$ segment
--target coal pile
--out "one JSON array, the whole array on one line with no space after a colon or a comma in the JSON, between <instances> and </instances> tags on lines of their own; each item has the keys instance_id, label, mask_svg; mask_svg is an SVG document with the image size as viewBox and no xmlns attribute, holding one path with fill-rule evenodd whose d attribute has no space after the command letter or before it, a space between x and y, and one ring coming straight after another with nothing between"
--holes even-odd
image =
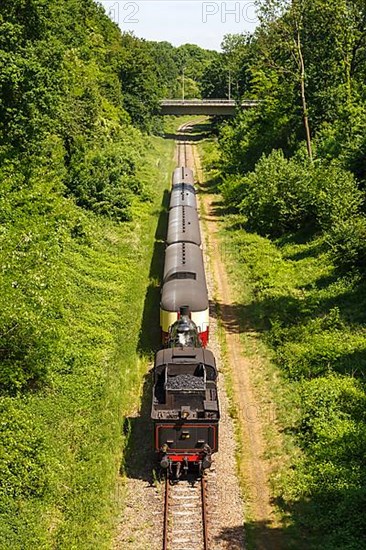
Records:
<instances>
[{"instance_id":1,"label":"coal pile","mask_svg":"<svg viewBox=\"0 0 366 550\"><path fill-rule=\"evenodd\" d=\"M181 374L172 377L168 377L166 385L166 390L177 390L204 391L205 389L204 378L188 374Z\"/></svg>"}]
</instances>

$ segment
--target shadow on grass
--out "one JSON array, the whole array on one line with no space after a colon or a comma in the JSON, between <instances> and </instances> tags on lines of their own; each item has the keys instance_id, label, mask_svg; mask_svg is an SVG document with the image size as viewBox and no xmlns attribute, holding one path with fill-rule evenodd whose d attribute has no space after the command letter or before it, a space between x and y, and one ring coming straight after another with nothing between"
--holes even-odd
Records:
<instances>
[{"instance_id":1,"label":"shadow on grass","mask_svg":"<svg viewBox=\"0 0 366 550\"><path fill-rule=\"evenodd\" d=\"M273 503L279 507L289 519L283 526L279 527L273 525L267 521L246 521L244 526L231 526L223 529L214 539L216 544L228 550L283 550L334 550L342 549L364 550L365 528L362 511L366 504L366 494L363 488L347 489L335 489L331 491L319 487L310 498L303 498L289 505L279 499ZM352 517L352 526L348 525L349 517L340 513L347 508L355 512ZM334 507L329 507L329 502L334 502ZM327 507L327 513L323 512Z\"/></svg>"},{"instance_id":2,"label":"shadow on grass","mask_svg":"<svg viewBox=\"0 0 366 550\"><path fill-rule=\"evenodd\" d=\"M289 259L294 261L298 261L324 253L328 251L327 243L323 242L314 242L311 246L307 246L305 250L301 250L296 252L283 254L284 259Z\"/></svg>"},{"instance_id":3,"label":"shadow on grass","mask_svg":"<svg viewBox=\"0 0 366 550\"><path fill-rule=\"evenodd\" d=\"M330 366L334 373L351 376L363 381L366 376L366 342L363 347L361 340L357 340L357 333L361 339L365 326L366 294L366 281L353 285L346 281L343 285L336 275L327 277L321 276L306 293L302 287L302 292L277 295L264 295L259 291L246 303L237 302L232 304L219 303L222 325L226 331L237 336L239 344L241 334L260 333L265 336L267 343L281 354L281 345L294 343L299 351L298 363L299 367L294 369L293 376L299 376L302 372L304 376L318 377L328 374ZM281 359L280 367L287 372L287 365ZM318 343L311 346L313 340ZM324 340L324 347L320 346ZM347 338L350 343L347 347Z\"/></svg>"},{"instance_id":4,"label":"shadow on grass","mask_svg":"<svg viewBox=\"0 0 366 550\"><path fill-rule=\"evenodd\" d=\"M260 550L281 550L293 548L299 550L305 549L305 546L299 546L298 541L296 546L291 544L290 531L285 528L279 528L271 526L267 521L249 521L245 523L245 529L243 526L229 527L222 530L219 535L215 537L215 542L221 546L224 542L226 550L242 550L245 548ZM243 540L247 543L243 545Z\"/></svg>"},{"instance_id":5,"label":"shadow on grass","mask_svg":"<svg viewBox=\"0 0 366 550\"><path fill-rule=\"evenodd\" d=\"M163 272L164 256L165 253L168 215L169 199L170 192L165 189L163 197L162 205L155 234L155 241L149 274L149 285L146 292L144 306L142 321L137 350L139 354L151 356L159 349L160 345L160 285Z\"/></svg>"},{"instance_id":6,"label":"shadow on grass","mask_svg":"<svg viewBox=\"0 0 366 550\"><path fill-rule=\"evenodd\" d=\"M358 550L363 550L365 547L364 543L366 535L366 530L363 511L366 506L366 492L364 487L343 488L339 487L332 489L320 485L313 490L311 497L299 499L295 502L287 503L280 498L276 502L280 509L291 518L292 524L285 530L289 540L288 548L292 550L303 548L307 550L337 550L341 549ZM296 545L290 543L293 539L298 541ZM334 478L335 484L337 480L335 474ZM254 523L253 528L257 528Z\"/></svg>"},{"instance_id":7,"label":"shadow on grass","mask_svg":"<svg viewBox=\"0 0 366 550\"><path fill-rule=\"evenodd\" d=\"M180 141L191 142L197 142L208 137L210 133L202 133L192 134L186 133L182 134L170 133L165 133L163 136L164 139Z\"/></svg>"},{"instance_id":8,"label":"shadow on grass","mask_svg":"<svg viewBox=\"0 0 366 550\"><path fill-rule=\"evenodd\" d=\"M154 474L153 476L154 464L153 431L153 427L150 416L151 410L152 382L152 374L150 370L144 377L141 407L138 416L125 419L124 430L128 438L128 442L125 450L124 463L121 470L128 478L145 480L150 485L154 484Z\"/></svg>"},{"instance_id":9,"label":"shadow on grass","mask_svg":"<svg viewBox=\"0 0 366 550\"><path fill-rule=\"evenodd\" d=\"M302 228L296 231L291 233L287 233L284 235L277 238L276 243L279 248L281 248L286 245L290 244L299 245L303 244L307 244L319 233L319 229L315 228L313 224L307 224ZM316 253L316 250L313 252Z\"/></svg>"},{"instance_id":10,"label":"shadow on grass","mask_svg":"<svg viewBox=\"0 0 366 550\"><path fill-rule=\"evenodd\" d=\"M192 125L185 129L184 133L165 133L162 138L166 139L180 141L197 142L207 138L211 136L212 132L212 126L211 122L207 121L207 122L196 123L192 122Z\"/></svg>"},{"instance_id":11,"label":"shadow on grass","mask_svg":"<svg viewBox=\"0 0 366 550\"><path fill-rule=\"evenodd\" d=\"M216 175L212 176L205 181L201 183L200 184L199 192L202 194L218 194L220 193L219 188L219 186L222 181L222 180L219 173ZM224 205L221 199L220 201L220 205ZM217 202L219 201L215 201L215 203Z\"/></svg>"},{"instance_id":12,"label":"shadow on grass","mask_svg":"<svg viewBox=\"0 0 366 550\"><path fill-rule=\"evenodd\" d=\"M200 184L200 188L199 190L200 194L208 194L217 195L220 193L219 186L222 182L221 178L217 175L206 180L204 183ZM224 205L223 201L219 200L221 201L216 201L219 205L223 207Z\"/></svg>"},{"instance_id":13,"label":"shadow on grass","mask_svg":"<svg viewBox=\"0 0 366 550\"><path fill-rule=\"evenodd\" d=\"M137 350L138 355L150 357L153 361L153 355L161 346L160 324L159 320L160 310L160 283L163 271L163 266L165 246L165 239L167 228L167 215L169 200L169 193L167 189L164 194L156 231L154 248L149 273L149 285L146 292L141 326ZM153 483L154 454L153 443L153 428L150 416L151 412L152 386L152 369L144 376L140 411L137 417L126 418L124 429L128 439L124 454L123 471L129 478L142 479L151 484Z\"/></svg>"},{"instance_id":14,"label":"shadow on grass","mask_svg":"<svg viewBox=\"0 0 366 550\"><path fill-rule=\"evenodd\" d=\"M212 129L212 124L210 120L206 121L203 121L199 123L194 124L186 131L189 133L196 133L203 134L207 136L211 135Z\"/></svg>"}]
</instances>

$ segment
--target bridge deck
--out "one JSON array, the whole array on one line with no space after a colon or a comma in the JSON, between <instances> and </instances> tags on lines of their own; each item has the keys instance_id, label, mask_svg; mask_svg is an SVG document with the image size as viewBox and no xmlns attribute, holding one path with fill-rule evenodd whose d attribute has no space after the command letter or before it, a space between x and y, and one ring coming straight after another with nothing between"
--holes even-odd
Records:
<instances>
[{"instance_id":1,"label":"bridge deck","mask_svg":"<svg viewBox=\"0 0 366 550\"><path fill-rule=\"evenodd\" d=\"M258 105L258 101L246 100L239 104L235 100L221 99L202 99L204 100L195 99L185 100L175 99L173 100L162 100L160 103L162 115L180 115L184 114L215 115L234 115L238 109L245 109L255 107Z\"/></svg>"}]
</instances>

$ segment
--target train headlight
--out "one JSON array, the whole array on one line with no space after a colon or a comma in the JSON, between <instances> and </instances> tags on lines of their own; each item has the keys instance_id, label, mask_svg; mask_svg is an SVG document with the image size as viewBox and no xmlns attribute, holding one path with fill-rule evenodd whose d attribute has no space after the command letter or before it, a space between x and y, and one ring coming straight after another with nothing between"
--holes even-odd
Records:
<instances>
[{"instance_id":1,"label":"train headlight","mask_svg":"<svg viewBox=\"0 0 366 550\"><path fill-rule=\"evenodd\" d=\"M189 406L182 406L180 411L180 415L181 419L186 420L190 415L191 411Z\"/></svg>"},{"instance_id":2,"label":"train headlight","mask_svg":"<svg viewBox=\"0 0 366 550\"><path fill-rule=\"evenodd\" d=\"M190 438L190 433L186 431L183 431L181 435L181 439L184 439L185 440Z\"/></svg>"}]
</instances>

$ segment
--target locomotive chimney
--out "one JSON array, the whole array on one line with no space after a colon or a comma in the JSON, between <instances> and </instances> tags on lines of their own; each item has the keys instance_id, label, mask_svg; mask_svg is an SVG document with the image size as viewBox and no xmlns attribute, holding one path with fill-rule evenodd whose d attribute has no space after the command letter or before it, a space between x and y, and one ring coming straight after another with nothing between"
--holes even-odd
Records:
<instances>
[{"instance_id":1,"label":"locomotive chimney","mask_svg":"<svg viewBox=\"0 0 366 550\"><path fill-rule=\"evenodd\" d=\"M189 316L189 306L181 306L180 309L180 317L185 316Z\"/></svg>"}]
</instances>

